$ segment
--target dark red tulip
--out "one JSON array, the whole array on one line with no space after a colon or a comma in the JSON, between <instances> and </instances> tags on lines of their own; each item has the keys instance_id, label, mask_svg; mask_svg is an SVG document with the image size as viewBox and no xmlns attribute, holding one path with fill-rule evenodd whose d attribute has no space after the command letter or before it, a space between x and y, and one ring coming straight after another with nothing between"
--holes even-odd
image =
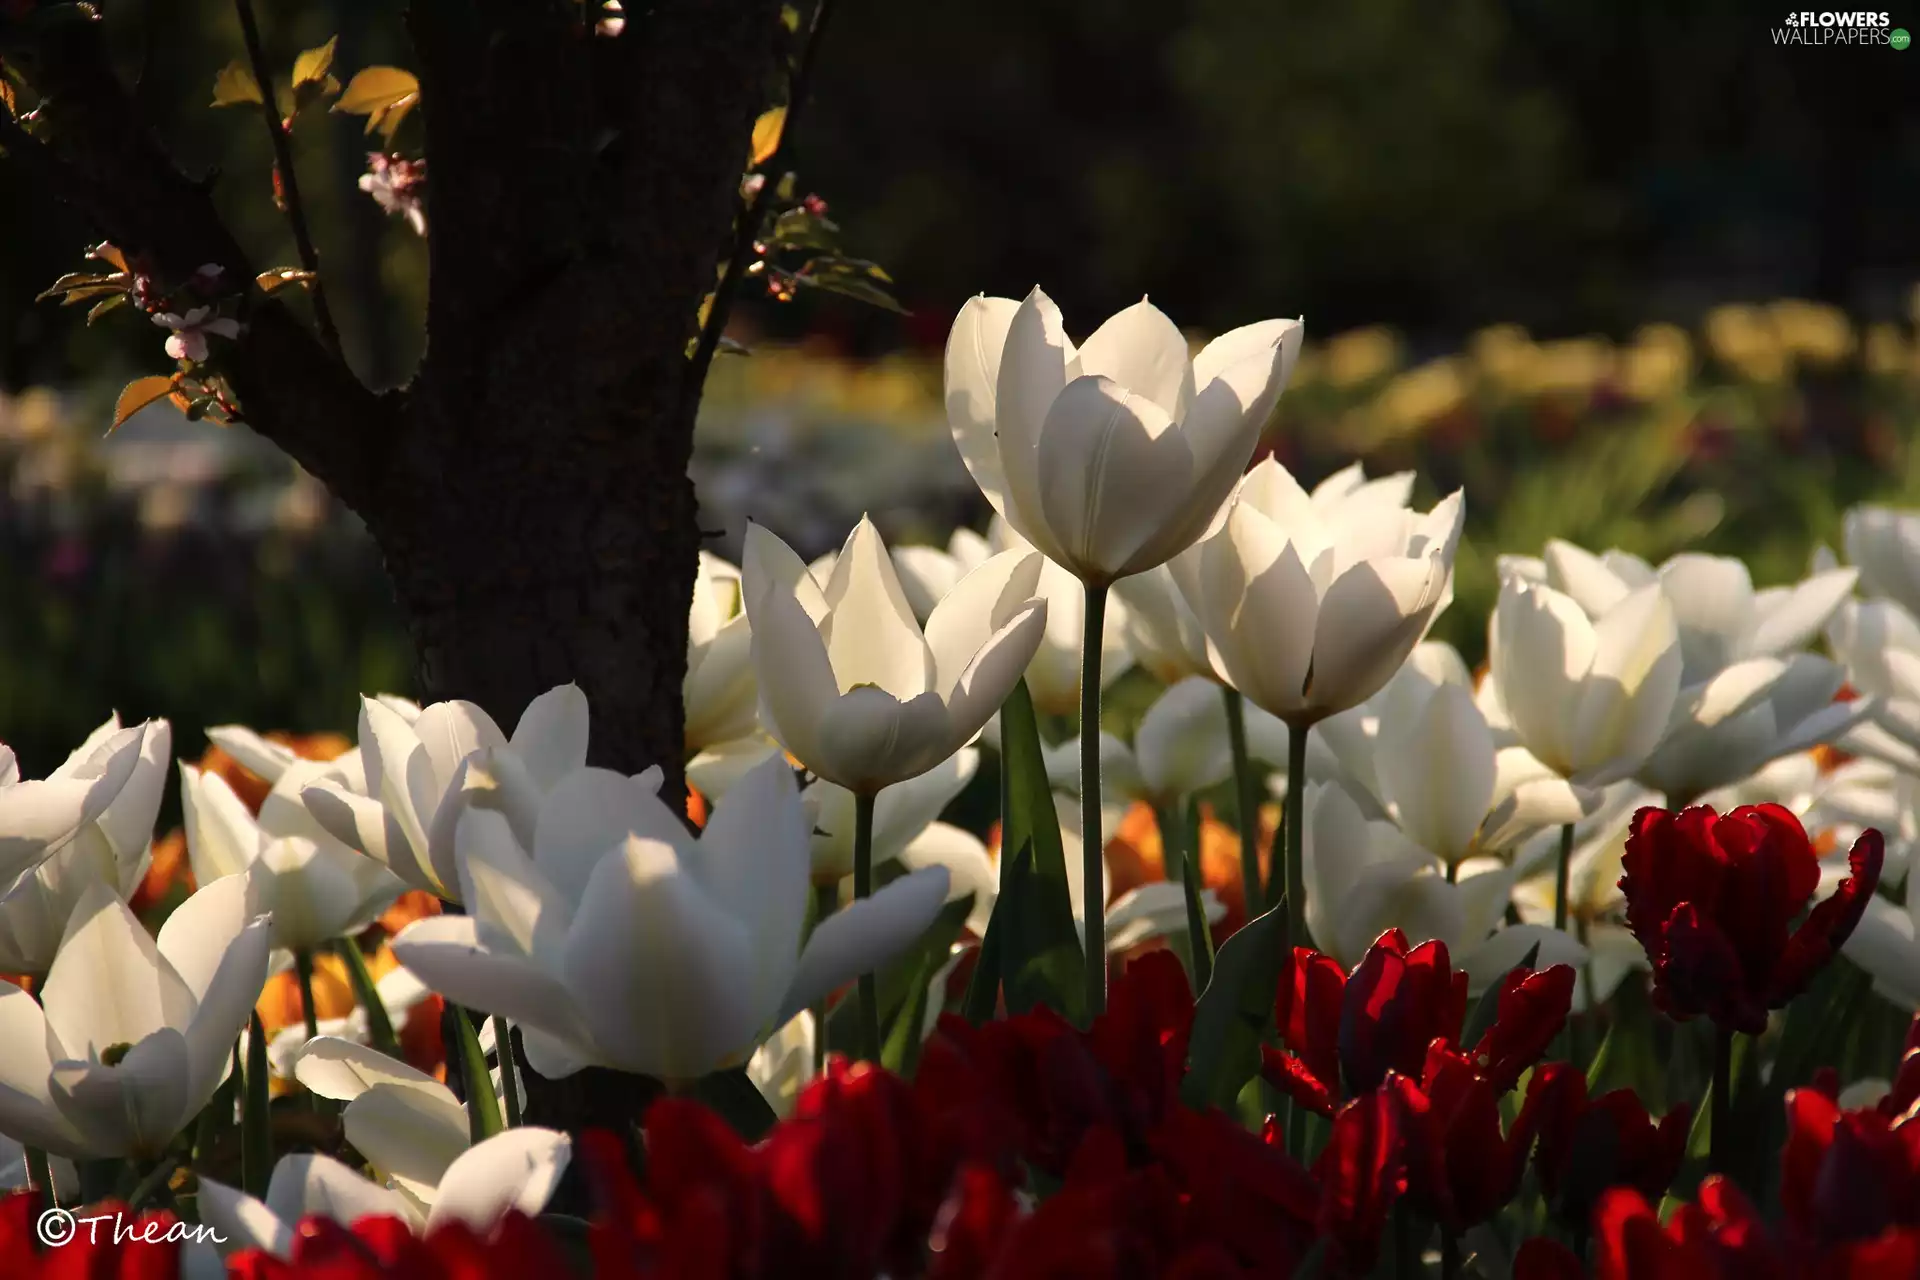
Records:
<instances>
[{"instance_id":1,"label":"dark red tulip","mask_svg":"<svg viewBox=\"0 0 1920 1280\"><path fill-rule=\"evenodd\" d=\"M1527 1087L1528 1106L1537 1106L1538 1143L1534 1159L1542 1185L1559 1218L1568 1225L1586 1223L1598 1193L1612 1186L1631 1186L1656 1202L1666 1191L1684 1158L1691 1114L1691 1105L1682 1102L1656 1124L1634 1092L1623 1088L1590 1099L1584 1072L1565 1063L1549 1063L1536 1070Z\"/></svg>"},{"instance_id":2,"label":"dark red tulip","mask_svg":"<svg viewBox=\"0 0 1920 1280\"><path fill-rule=\"evenodd\" d=\"M1723 816L1704 805L1676 812L1649 807L1636 813L1623 862L1621 888L1627 900L1628 923L1653 964L1655 1004L1677 1020L1705 1014L1724 1027L1756 1035L1765 1029L1768 1010L1781 1007L1799 993L1853 931L1878 882L1885 849L1879 832L1867 830L1848 855L1852 875L1795 930L1790 927L1818 887L1819 859L1795 815L1777 804L1740 807Z\"/></svg>"},{"instance_id":3,"label":"dark red tulip","mask_svg":"<svg viewBox=\"0 0 1920 1280\"><path fill-rule=\"evenodd\" d=\"M1389 930L1374 944L1349 978L1330 957L1298 947L1286 963L1276 994L1275 1020L1286 1049L1263 1048L1263 1074L1302 1106L1331 1117L1343 1097L1362 1097L1377 1087L1391 1070L1417 1080L1425 1066L1428 1047L1435 1039L1457 1049L1467 1006L1467 974L1453 971L1445 944L1434 940L1411 949L1400 930ZM1466 1055L1500 1094L1506 1092L1543 1053L1565 1023L1576 975L1570 967L1558 964L1540 972L1517 969L1503 977L1496 1021Z\"/></svg>"},{"instance_id":4,"label":"dark red tulip","mask_svg":"<svg viewBox=\"0 0 1920 1280\"><path fill-rule=\"evenodd\" d=\"M1246 1130L1238 1121L1217 1110L1199 1112L1181 1108L1170 1114L1155 1137L1155 1147L1175 1183L1186 1190L1196 1226L1205 1237L1222 1243L1230 1254L1262 1274L1285 1275L1312 1243L1322 1193L1314 1178L1279 1147Z\"/></svg>"},{"instance_id":5,"label":"dark red tulip","mask_svg":"<svg viewBox=\"0 0 1920 1280\"><path fill-rule=\"evenodd\" d=\"M1487 1220L1510 1200L1517 1190L1537 1125L1538 1100L1530 1096L1510 1130L1503 1129L1499 1092L1468 1058L1438 1040L1432 1043L1419 1081L1395 1074L1388 1079L1403 1108L1409 1200L1445 1227L1457 1231Z\"/></svg>"},{"instance_id":6,"label":"dark red tulip","mask_svg":"<svg viewBox=\"0 0 1920 1280\"><path fill-rule=\"evenodd\" d=\"M1532 1237L1523 1242L1514 1257L1512 1274L1513 1280L1587 1280L1587 1270L1582 1260L1562 1242L1545 1237Z\"/></svg>"},{"instance_id":7,"label":"dark red tulip","mask_svg":"<svg viewBox=\"0 0 1920 1280\"><path fill-rule=\"evenodd\" d=\"M1402 1110L1390 1090L1380 1089L1347 1104L1335 1116L1328 1143L1315 1164L1314 1175L1322 1190L1317 1225L1336 1271L1363 1275L1372 1269L1391 1209L1408 1185Z\"/></svg>"},{"instance_id":8,"label":"dark red tulip","mask_svg":"<svg viewBox=\"0 0 1920 1280\"><path fill-rule=\"evenodd\" d=\"M1832 1097L1816 1089L1796 1089L1787 1095L1788 1135L1781 1157L1781 1204L1796 1234L1820 1246L1872 1239L1891 1228L1920 1227L1920 1118L1905 1121L1876 1107L1843 1112Z\"/></svg>"}]
</instances>

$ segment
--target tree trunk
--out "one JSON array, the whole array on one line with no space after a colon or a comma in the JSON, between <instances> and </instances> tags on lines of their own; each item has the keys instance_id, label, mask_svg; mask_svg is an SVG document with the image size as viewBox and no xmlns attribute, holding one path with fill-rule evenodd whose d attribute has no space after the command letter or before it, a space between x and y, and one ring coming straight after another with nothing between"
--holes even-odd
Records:
<instances>
[{"instance_id":1,"label":"tree trunk","mask_svg":"<svg viewBox=\"0 0 1920 1280\"><path fill-rule=\"evenodd\" d=\"M219 217L206 181L181 174L115 73L99 19L17 24L0 9L0 45L42 100L31 131L0 107L0 151L37 186L72 205L104 236L175 288L208 263L219 265L244 329L214 357L253 429L274 441L362 517L379 545L419 652L424 695L475 700L509 730L534 695L576 681L592 707L590 762L629 773L660 764L671 802L683 789L681 686L699 534L687 467L700 378L688 358L702 304L730 247L753 120L769 99L783 39L779 0L628 0L626 29L615 39L594 33L600 5L579 0L412 0L407 13L426 135L431 229L427 351L414 382L400 392L371 392L278 301L249 288L255 269ZM655 1091L649 1082L594 1071L557 1083L529 1075L528 1119L572 1130L596 1124L624 1128Z\"/></svg>"}]
</instances>

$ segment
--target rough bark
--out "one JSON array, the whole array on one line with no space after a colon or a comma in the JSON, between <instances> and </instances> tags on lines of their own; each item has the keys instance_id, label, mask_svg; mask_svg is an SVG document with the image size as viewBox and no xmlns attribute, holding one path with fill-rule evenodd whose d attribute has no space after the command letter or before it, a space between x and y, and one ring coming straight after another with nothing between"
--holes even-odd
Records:
<instances>
[{"instance_id":1,"label":"rough bark","mask_svg":"<svg viewBox=\"0 0 1920 1280\"><path fill-rule=\"evenodd\" d=\"M574 0L414 0L408 16L423 94L432 221L427 354L411 386L379 396L367 390L280 305L255 297L245 334L224 362L250 426L277 443L361 515L379 546L419 652L423 695L474 699L509 728L531 698L558 683L578 682L592 705L591 763L630 772L662 764L670 796L682 786L682 705L687 616L699 536L687 470L698 387L688 385L687 353L698 309L729 239L753 119L764 104L781 36L778 0L665 0L628 4L628 28L617 40L593 37ZM199 184L180 173L115 78L96 23L75 22L30 35L25 70L45 101L36 138L0 113L0 147L126 251L147 253L173 279L216 261L245 281L254 273ZM648 1096L642 1083L588 1073L570 1082L530 1081L528 1120L574 1128L629 1119Z\"/></svg>"}]
</instances>

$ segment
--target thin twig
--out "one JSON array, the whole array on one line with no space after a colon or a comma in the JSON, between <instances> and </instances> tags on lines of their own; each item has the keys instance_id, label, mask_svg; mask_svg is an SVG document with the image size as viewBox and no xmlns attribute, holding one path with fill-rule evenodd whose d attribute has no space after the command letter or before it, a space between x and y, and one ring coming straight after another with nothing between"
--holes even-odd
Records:
<instances>
[{"instance_id":1,"label":"thin twig","mask_svg":"<svg viewBox=\"0 0 1920 1280\"><path fill-rule=\"evenodd\" d=\"M818 0L799 62L789 86L787 110L777 148L760 169L767 176L742 218L733 251L718 285L688 369L688 396L699 395L727 324L735 295L748 267L779 184L776 176L788 154L807 99L809 87L834 0Z\"/></svg>"},{"instance_id":2,"label":"thin twig","mask_svg":"<svg viewBox=\"0 0 1920 1280\"><path fill-rule=\"evenodd\" d=\"M286 128L275 103L272 82L266 63L251 0L234 0L249 61L262 101L261 105L271 138L277 167L283 184L285 209L293 232L303 269L312 274L309 289L318 326L325 342L336 358L344 360L340 336L328 305L319 271L319 259L311 237L295 172Z\"/></svg>"}]
</instances>

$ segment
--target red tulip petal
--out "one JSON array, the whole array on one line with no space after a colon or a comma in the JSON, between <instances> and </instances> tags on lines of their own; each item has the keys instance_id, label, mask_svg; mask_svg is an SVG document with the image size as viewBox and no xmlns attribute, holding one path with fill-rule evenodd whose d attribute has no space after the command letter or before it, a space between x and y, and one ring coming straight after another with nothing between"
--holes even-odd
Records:
<instances>
[{"instance_id":1,"label":"red tulip petal","mask_svg":"<svg viewBox=\"0 0 1920 1280\"><path fill-rule=\"evenodd\" d=\"M1767 1000L1771 1007L1782 1007L1798 994L1854 931L1878 885L1884 859L1884 840L1879 832L1870 828L1857 839L1849 855L1850 874L1827 899L1816 906L1790 940L1773 973Z\"/></svg>"}]
</instances>

